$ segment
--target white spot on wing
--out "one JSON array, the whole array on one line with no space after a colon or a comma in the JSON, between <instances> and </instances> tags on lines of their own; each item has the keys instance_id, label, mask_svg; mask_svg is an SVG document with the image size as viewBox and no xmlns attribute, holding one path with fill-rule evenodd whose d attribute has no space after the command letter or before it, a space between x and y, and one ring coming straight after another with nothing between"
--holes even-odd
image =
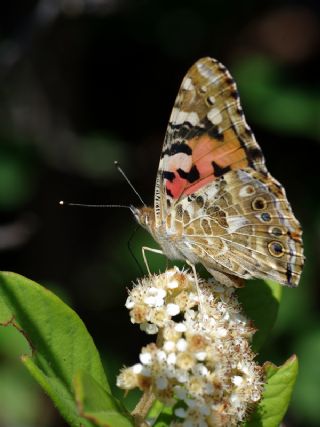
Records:
<instances>
[{"instance_id":1,"label":"white spot on wing","mask_svg":"<svg viewBox=\"0 0 320 427\"><path fill-rule=\"evenodd\" d=\"M174 118L174 123L177 124L182 124L186 122L188 122L193 126L195 126L199 124L199 117L197 113L195 112L189 112L181 111L181 110L177 112L176 110L175 112L173 111L178 109L174 108L171 116L175 117ZM171 122L171 117L170 120Z\"/></svg>"},{"instance_id":2,"label":"white spot on wing","mask_svg":"<svg viewBox=\"0 0 320 427\"><path fill-rule=\"evenodd\" d=\"M199 61L196 65L200 74L204 77L208 79L209 81L214 79L215 76L213 72L209 67L204 64L200 62Z\"/></svg>"},{"instance_id":3,"label":"white spot on wing","mask_svg":"<svg viewBox=\"0 0 320 427\"><path fill-rule=\"evenodd\" d=\"M239 192L239 196L241 197L245 197L253 195L255 192L254 186L252 185L247 185L243 187L242 187Z\"/></svg>"},{"instance_id":4,"label":"white spot on wing","mask_svg":"<svg viewBox=\"0 0 320 427\"><path fill-rule=\"evenodd\" d=\"M187 77L183 80L182 85L182 89L187 90L193 90L194 88L194 84L193 86L191 78Z\"/></svg>"},{"instance_id":5,"label":"white spot on wing","mask_svg":"<svg viewBox=\"0 0 320 427\"><path fill-rule=\"evenodd\" d=\"M232 233L236 231L240 228L248 224L248 221L245 217L241 216L237 216L235 217L231 217L227 218L228 228L229 233Z\"/></svg>"},{"instance_id":6,"label":"white spot on wing","mask_svg":"<svg viewBox=\"0 0 320 427\"><path fill-rule=\"evenodd\" d=\"M189 171L192 165L192 159L190 155L183 153L178 153L169 156L165 156L167 164L167 168L169 171L173 171L178 169L180 168L185 171Z\"/></svg>"},{"instance_id":7,"label":"white spot on wing","mask_svg":"<svg viewBox=\"0 0 320 427\"><path fill-rule=\"evenodd\" d=\"M213 108L207 113L207 117L211 122L212 124L217 125L221 123L222 121L222 116L218 108Z\"/></svg>"}]
</instances>

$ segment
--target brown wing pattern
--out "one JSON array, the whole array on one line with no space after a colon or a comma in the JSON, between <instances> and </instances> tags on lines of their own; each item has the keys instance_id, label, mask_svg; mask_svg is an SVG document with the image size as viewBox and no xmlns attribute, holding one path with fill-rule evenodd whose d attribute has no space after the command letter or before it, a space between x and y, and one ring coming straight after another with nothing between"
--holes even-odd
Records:
<instances>
[{"instance_id":1,"label":"brown wing pattern","mask_svg":"<svg viewBox=\"0 0 320 427\"><path fill-rule=\"evenodd\" d=\"M273 279L285 285L294 286L298 284L304 260L300 226L293 214L282 186L270 176L267 177L250 169L230 171L230 172L198 192L178 203L172 213L172 223L176 228L182 230L182 241L187 241L188 250L192 250L198 262L202 263L215 277L215 271L219 271L245 278L251 278L256 277ZM186 252L185 244L181 244L180 250Z\"/></svg>"}]
</instances>

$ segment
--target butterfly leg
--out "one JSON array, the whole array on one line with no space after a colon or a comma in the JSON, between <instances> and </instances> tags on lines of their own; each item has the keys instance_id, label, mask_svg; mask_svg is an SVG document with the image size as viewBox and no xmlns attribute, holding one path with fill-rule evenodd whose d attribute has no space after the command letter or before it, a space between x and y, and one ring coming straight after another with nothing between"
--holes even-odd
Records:
<instances>
[{"instance_id":1,"label":"butterfly leg","mask_svg":"<svg viewBox=\"0 0 320 427\"><path fill-rule=\"evenodd\" d=\"M163 251L162 250L148 247L143 246L145 247L142 247L142 253L143 259L147 269L149 275L151 275L151 273L147 260L145 252L147 251L164 255Z\"/></svg>"}]
</instances>

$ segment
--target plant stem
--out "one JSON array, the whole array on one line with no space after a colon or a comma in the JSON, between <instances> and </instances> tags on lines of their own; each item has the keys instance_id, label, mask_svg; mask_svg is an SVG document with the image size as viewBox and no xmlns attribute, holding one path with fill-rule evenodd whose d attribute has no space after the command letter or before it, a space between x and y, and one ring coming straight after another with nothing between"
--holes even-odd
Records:
<instances>
[{"instance_id":1,"label":"plant stem","mask_svg":"<svg viewBox=\"0 0 320 427\"><path fill-rule=\"evenodd\" d=\"M140 400L132 412L132 416L134 417L135 421L135 425L141 427L149 425L145 422L145 417L146 417L154 401L155 397L150 388L148 391L144 392Z\"/></svg>"},{"instance_id":2,"label":"plant stem","mask_svg":"<svg viewBox=\"0 0 320 427\"><path fill-rule=\"evenodd\" d=\"M144 392L140 400L132 412L132 416L133 416L135 420L135 424L137 427L141 427L148 426L148 425L145 420L145 418L147 415L155 399L155 397L151 389L150 387L150 389ZM158 335L157 334L156 346L161 347L163 343L163 336L162 329L160 329Z\"/></svg>"}]
</instances>

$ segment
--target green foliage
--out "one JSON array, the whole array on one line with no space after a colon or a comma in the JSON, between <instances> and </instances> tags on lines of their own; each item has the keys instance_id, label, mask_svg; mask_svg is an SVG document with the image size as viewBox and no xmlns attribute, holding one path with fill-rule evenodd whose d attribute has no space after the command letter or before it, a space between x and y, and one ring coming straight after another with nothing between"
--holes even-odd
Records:
<instances>
[{"instance_id":1,"label":"green foliage","mask_svg":"<svg viewBox=\"0 0 320 427\"><path fill-rule=\"evenodd\" d=\"M258 56L254 56L238 63L233 69L234 75L239 85L242 100L248 107L250 113L257 123L260 123L268 129L272 129L276 131L295 135L299 134L304 136L315 137L319 137L319 129L317 125L319 112L319 94L315 91L305 91L283 84L286 75L284 69L269 58ZM255 107L259 104L259 108Z\"/></svg>"},{"instance_id":2,"label":"green foliage","mask_svg":"<svg viewBox=\"0 0 320 427\"><path fill-rule=\"evenodd\" d=\"M245 425L245 427L274 427L279 426L287 410L292 394L298 371L298 362L296 356L292 356L289 360L285 362L282 366L278 367L269 362L265 363L264 367L266 378L266 384L262 399L251 418Z\"/></svg>"},{"instance_id":3,"label":"green foliage","mask_svg":"<svg viewBox=\"0 0 320 427\"><path fill-rule=\"evenodd\" d=\"M282 293L282 289L280 285L270 280L253 280L247 282L245 287L238 290L239 299L243 306L248 318L252 319L256 328L258 329L253 338L252 349L257 352L261 347L268 336L276 320Z\"/></svg>"},{"instance_id":4,"label":"green foliage","mask_svg":"<svg viewBox=\"0 0 320 427\"><path fill-rule=\"evenodd\" d=\"M4 145L0 145L0 208L5 211L21 205L29 200L34 194L36 187L36 168L33 168L32 162L26 154L21 150L14 151L11 147L8 147Z\"/></svg>"},{"instance_id":5,"label":"green foliage","mask_svg":"<svg viewBox=\"0 0 320 427\"><path fill-rule=\"evenodd\" d=\"M78 372L74 379L75 391L75 395L81 415L85 418L92 421L95 425L103 427L115 426L120 427L128 427L132 426L132 422L127 414L125 409L89 374L82 372Z\"/></svg>"},{"instance_id":6,"label":"green foliage","mask_svg":"<svg viewBox=\"0 0 320 427\"><path fill-rule=\"evenodd\" d=\"M31 347L32 355L24 355L22 360L28 370L50 397L58 409L71 426L78 426L80 421L85 426L92 426L92 423L80 416L74 395L73 382L75 375L81 370L89 374L108 392L109 386L98 353L90 335L78 315L52 293L39 285L19 275L11 273L1 273L0 280L0 323L5 326L13 325L25 335Z\"/></svg>"},{"instance_id":7,"label":"green foliage","mask_svg":"<svg viewBox=\"0 0 320 427\"><path fill-rule=\"evenodd\" d=\"M300 338L297 342L296 350L299 357L300 366L299 371L299 375L293 397L293 402L292 409L301 423L306 425L308 423L313 425L317 425L317 422L320 418L319 391L320 367L319 361L320 355L320 335L319 324L317 327L309 330L302 334Z\"/></svg>"}]
</instances>

